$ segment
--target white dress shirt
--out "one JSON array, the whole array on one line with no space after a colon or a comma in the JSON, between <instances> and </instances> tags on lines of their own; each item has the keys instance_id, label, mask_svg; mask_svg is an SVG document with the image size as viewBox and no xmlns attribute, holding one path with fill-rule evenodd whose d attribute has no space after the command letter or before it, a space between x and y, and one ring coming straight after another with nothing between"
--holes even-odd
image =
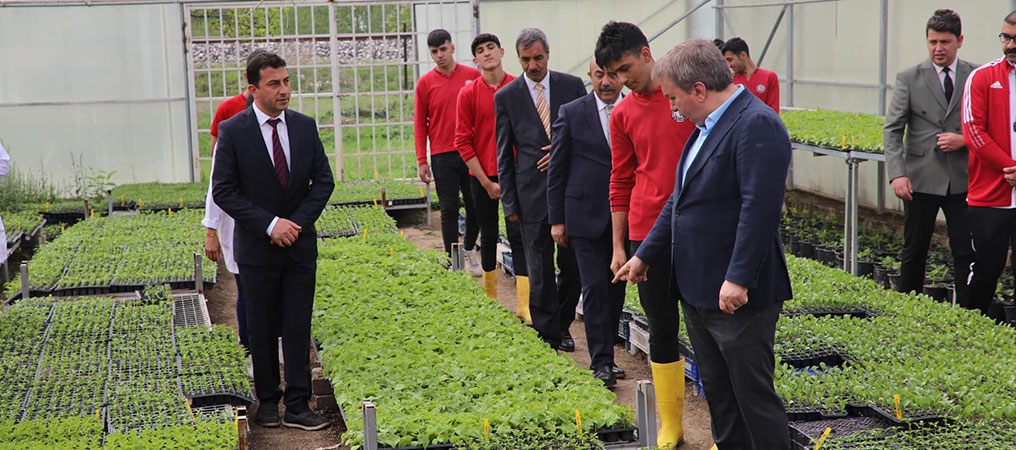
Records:
<instances>
[{"instance_id":1,"label":"white dress shirt","mask_svg":"<svg viewBox=\"0 0 1016 450\"><path fill-rule=\"evenodd\" d=\"M233 233L235 226L235 222L233 218L227 214L214 202L212 192L212 183L211 178L215 168L214 159L213 160L209 177L209 188L206 197L205 215L202 221L202 225L207 228L217 230L218 239L225 264L230 273L234 274L238 274L238 267L233 256Z\"/></svg>"},{"instance_id":2,"label":"white dress shirt","mask_svg":"<svg viewBox=\"0 0 1016 450\"><path fill-rule=\"evenodd\" d=\"M933 67L934 67L937 73L940 84L944 92L944 86L945 74L943 70L945 67L949 67L950 78L952 79L954 87L954 96L956 89L956 69L958 64L958 57L948 66L940 66L933 63Z\"/></svg>"},{"instance_id":3,"label":"white dress shirt","mask_svg":"<svg viewBox=\"0 0 1016 450\"><path fill-rule=\"evenodd\" d=\"M609 119L607 116L607 104L601 100L594 90L594 97L596 102L599 120L609 147L610 142L609 123ZM619 96L614 102L612 107L616 108L623 99L623 96Z\"/></svg>"},{"instance_id":4,"label":"white dress shirt","mask_svg":"<svg viewBox=\"0 0 1016 450\"><path fill-rule=\"evenodd\" d=\"M550 106L550 82L549 84L550 73L548 69L548 72L540 82L536 82L529 78L528 74L524 75L524 78L530 93L534 106L536 106L539 92L535 86L539 84L544 86L543 92L549 108Z\"/></svg>"},{"instance_id":5,"label":"white dress shirt","mask_svg":"<svg viewBox=\"0 0 1016 450\"><path fill-rule=\"evenodd\" d=\"M259 124L270 160L274 162L274 158L272 138L273 127L266 122L270 119L273 118L260 110L254 102L252 106ZM288 167L291 167L291 162L288 129L285 118L284 112L276 117L282 120L276 126L286 162ZM270 236L279 218L276 216L271 222L267 229L267 234Z\"/></svg>"},{"instance_id":6,"label":"white dress shirt","mask_svg":"<svg viewBox=\"0 0 1016 450\"><path fill-rule=\"evenodd\" d=\"M7 239L5 229L2 222L2 218L0 218L0 264L5 262L8 256ZM10 158L3 146L0 143L0 179L8 174L10 166Z\"/></svg>"}]
</instances>

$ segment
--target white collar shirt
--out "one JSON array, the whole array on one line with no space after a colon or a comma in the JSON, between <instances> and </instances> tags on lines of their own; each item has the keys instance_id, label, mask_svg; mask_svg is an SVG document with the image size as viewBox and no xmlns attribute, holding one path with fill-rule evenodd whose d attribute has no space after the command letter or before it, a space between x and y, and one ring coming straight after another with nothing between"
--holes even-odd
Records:
<instances>
[{"instance_id":1,"label":"white collar shirt","mask_svg":"<svg viewBox=\"0 0 1016 450\"><path fill-rule=\"evenodd\" d=\"M522 77L524 78L531 96L534 106L536 106L539 92L536 88L537 84L543 85L543 95L544 95L549 107L550 107L550 86L549 79L551 75L548 69L548 72L540 82L536 82L529 78L528 74L526 74Z\"/></svg>"},{"instance_id":2,"label":"white collar shirt","mask_svg":"<svg viewBox=\"0 0 1016 450\"><path fill-rule=\"evenodd\" d=\"M270 159L274 164L274 159L272 139L272 127L267 121L272 117L261 111L256 104L252 104L266 147ZM284 111L277 117L282 120L276 126L278 133L280 142L286 159L287 167L291 167L291 157L288 130Z\"/></svg>"},{"instance_id":3,"label":"white collar shirt","mask_svg":"<svg viewBox=\"0 0 1016 450\"><path fill-rule=\"evenodd\" d=\"M956 58L949 66L940 66L934 63L931 63L935 69L937 73L940 84L944 90L944 84L945 76L944 69L947 67L949 68L950 77L953 81L954 89L955 92L956 82L956 69L958 64L958 58Z\"/></svg>"},{"instance_id":4,"label":"white collar shirt","mask_svg":"<svg viewBox=\"0 0 1016 450\"><path fill-rule=\"evenodd\" d=\"M609 118L607 112L607 105L594 91L593 97L594 96L597 108L600 124L609 146L610 141L609 124ZM610 105L612 110L624 99L620 96Z\"/></svg>"}]
</instances>

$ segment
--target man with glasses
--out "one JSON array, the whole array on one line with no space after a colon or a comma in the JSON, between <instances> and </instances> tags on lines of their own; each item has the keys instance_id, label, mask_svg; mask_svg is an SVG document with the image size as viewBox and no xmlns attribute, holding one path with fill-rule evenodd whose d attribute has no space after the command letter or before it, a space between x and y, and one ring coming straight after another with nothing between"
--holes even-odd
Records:
<instances>
[{"instance_id":1,"label":"man with glasses","mask_svg":"<svg viewBox=\"0 0 1016 450\"><path fill-rule=\"evenodd\" d=\"M997 281L1005 266L1007 253L1016 227L1016 192L1013 188L1016 183L1016 150L1014 138L1016 131L1011 105L1016 99L1016 40L1016 10L1005 17L1000 38L1004 56L974 70L967 79L962 101L963 138L969 151L968 216L974 247L976 251L970 277L967 307L986 314L995 293Z\"/></svg>"},{"instance_id":2,"label":"man with glasses","mask_svg":"<svg viewBox=\"0 0 1016 450\"><path fill-rule=\"evenodd\" d=\"M966 216L967 177L968 153L961 134L960 107L963 86L975 65L957 58L957 52L963 42L960 17L951 9L939 9L927 22L925 35L930 59L902 71L897 75L894 92L885 121L884 137L887 177L890 181L895 195L904 202L905 220L901 276L898 288L903 292L921 292L924 284L927 254L939 209L945 213L954 265L954 276L957 300L962 306L967 304L967 281L974 252L970 245L970 230Z\"/></svg>"}]
</instances>

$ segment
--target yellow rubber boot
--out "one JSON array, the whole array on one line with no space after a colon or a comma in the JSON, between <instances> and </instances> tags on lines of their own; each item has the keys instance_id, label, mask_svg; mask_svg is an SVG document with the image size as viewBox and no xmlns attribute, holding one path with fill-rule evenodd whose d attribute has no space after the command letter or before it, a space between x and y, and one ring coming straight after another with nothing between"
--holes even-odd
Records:
<instances>
[{"instance_id":1,"label":"yellow rubber boot","mask_svg":"<svg viewBox=\"0 0 1016 450\"><path fill-rule=\"evenodd\" d=\"M658 411L661 419L661 427L658 432L657 445L662 449L676 449L683 440L683 426L682 422L685 391L684 368L684 357L675 362L663 364L651 363Z\"/></svg>"},{"instance_id":2,"label":"yellow rubber boot","mask_svg":"<svg viewBox=\"0 0 1016 450\"><path fill-rule=\"evenodd\" d=\"M483 284L486 294L489 298L496 299L497 297L497 276L495 271L483 271L482 278Z\"/></svg>"},{"instance_id":3,"label":"yellow rubber boot","mask_svg":"<svg viewBox=\"0 0 1016 450\"><path fill-rule=\"evenodd\" d=\"M515 316L528 325L532 325L532 320L530 310L530 286L528 276L517 276L516 280L517 302L518 304Z\"/></svg>"}]
</instances>

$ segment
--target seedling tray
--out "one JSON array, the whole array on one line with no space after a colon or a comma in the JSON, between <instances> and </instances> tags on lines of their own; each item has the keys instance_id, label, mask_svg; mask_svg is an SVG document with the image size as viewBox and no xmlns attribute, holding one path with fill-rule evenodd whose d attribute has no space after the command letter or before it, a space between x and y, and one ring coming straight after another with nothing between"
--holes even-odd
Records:
<instances>
[{"instance_id":1,"label":"seedling tray","mask_svg":"<svg viewBox=\"0 0 1016 450\"><path fill-rule=\"evenodd\" d=\"M54 224L56 223L70 225L74 224L85 219L86 215L84 211L69 211L65 212L40 212L47 223Z\"/></svg>"},{"instance_id":2,"label":"seedling tray","mask_svg":"<svg viewBox=\"0 0 1016 450\"><path fill-rule=\"evenodd\" d=\"M606 443L624 443L636 441L636 428L624 428L622 429L614 429L597 431L596 434L599 440Z\"/></svg>"},{"instance_id":3,"label":"seedling tray","mask_svg":"<svg viewBox=\"0 0 1016 450\"><path fill-rule=\"evenodd\" d=\"M185 396L190 400L192 407L203 407L226 404L236 406L250 406L255 400L253 396L235 393L213 393L211 394L203 394L191 396Z\"/></svg>"},{"instance_id":4,"label":"seedling tray","mask_svg":"<svg viewBox=\"0 0 1016 450\"><path fill-rule=\"evenodd\" d=\"M827 428L831 429L828 438L846 437L855 433L869 430L890 428L895 425L881 417L861 417L846 417L812 421L794 422L790 423L790 433L792 441L804 448L812 449L814 445L813 441L818 440L824 433Z\"/></svg>"},{"instance_id":5,"label":"seedling tray","mask_svg":"<svg viewBox=\"0 0 1016 450\"><path fill-rule=\"evenodd\" d=\"M423 446L393 447L389 447L381 446L379 448L387 449L400 450L448 450L457 448L450 444L433 444L425 447Z\"/></svg>"}]
</instances>

